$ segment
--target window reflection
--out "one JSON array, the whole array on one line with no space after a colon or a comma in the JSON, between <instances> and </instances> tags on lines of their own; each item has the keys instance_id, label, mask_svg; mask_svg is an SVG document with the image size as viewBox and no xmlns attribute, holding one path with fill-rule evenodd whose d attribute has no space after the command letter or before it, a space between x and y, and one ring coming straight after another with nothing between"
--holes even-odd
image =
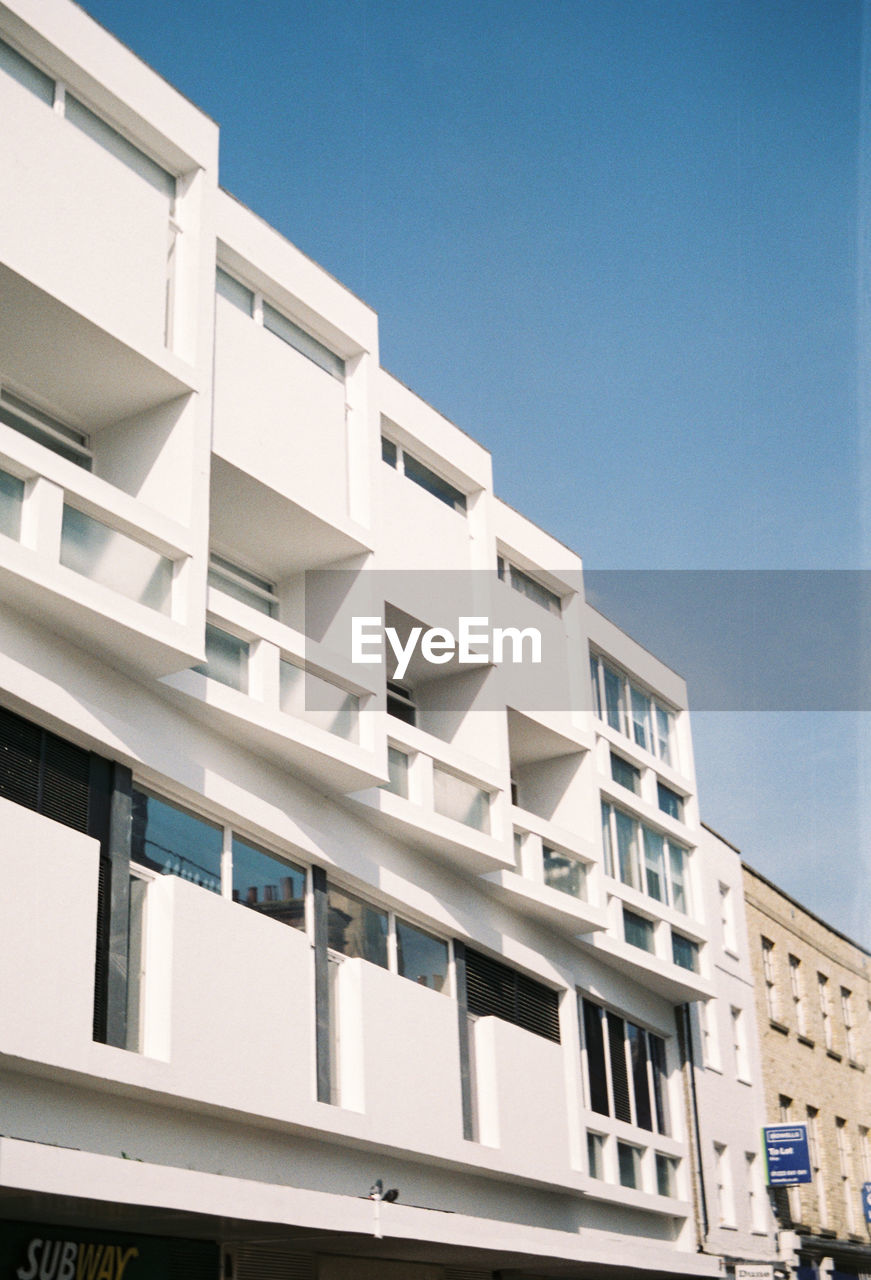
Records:
<instances>
[{"instance_id":1,"label":"window reflection","mask_svg":"<svg viewBox=\"0 0 871 1280\"><path fill-rule=\"evenodd\" d=\"M397 961L399 973L417 983L439 992L447 990L448 966L448 950L446 942L427 933L404 921L396 918Z\"/></svg>"},{"instance_id":2,"label":"window reflection","mask_svg":"<svg viewBox=\"0 0 871 1280\"><path fill-rule=\"evenodd\" d=\"M221 860L223 841L222 829L167 801L134 788L132 800L132 857L135 862L164 874L173 874L218 893L220 892Z\"/></svg>"},{"instance_id":3,"label":"window reflection","mask_svg":"<svg viewBox=\"0 0 871 1280\"><path fill-rule=\"evenodd\" d=\"M305 929L305 904L306 876L304 870L294 864L282 861L248 844L234 836L232 844L233 883L232 888L233 900L256 910L296 929Z\"/></svg>"},{"instance_id":4,"label":"window reflection","mask_svg":"<svg viewBox=\"0 0 871 1280\"><path fill-rule=\"evenodd\" d=\"M388 964L388 914L349 894L330 887L328 894L328 944L330 948L352 958L362 958L386 968Z\"/></svg>"}]
</instances>

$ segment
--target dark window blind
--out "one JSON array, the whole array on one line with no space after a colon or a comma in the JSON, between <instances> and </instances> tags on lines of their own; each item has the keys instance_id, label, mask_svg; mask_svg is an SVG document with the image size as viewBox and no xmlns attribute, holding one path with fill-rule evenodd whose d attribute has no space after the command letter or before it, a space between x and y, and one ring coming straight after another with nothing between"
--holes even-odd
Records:
<instances>
[{"instance_id":1,"label":"dark window blind","mask_svg":"<svg viewBox=\"0 0 871 1280\"><path fill-rule=\"evenodd\" d=\"M0 793L3 797L82 832L87 832L90 758L89 753L59 738L4 708L0 708Z\"/></svg>"},{"instance_id":2,"label":"dark window blind","mask_svg":"<svg viewBox=\"0 0 871 1280\"><path fill-rule=\"evenodd\" d=\"M466 975L468 1007L470 1013L480 1016L495 1016L557 1043L560 1039L557 992L501 963L479 953L466 949Z\"/></svg>"}]
</instances>

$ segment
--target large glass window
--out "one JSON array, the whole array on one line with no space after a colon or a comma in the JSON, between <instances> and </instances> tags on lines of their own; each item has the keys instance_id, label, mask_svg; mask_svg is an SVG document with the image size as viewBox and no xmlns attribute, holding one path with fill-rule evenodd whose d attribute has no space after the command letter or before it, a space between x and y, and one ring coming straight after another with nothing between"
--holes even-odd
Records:
<instances>
[{"instance_id":1,"label":"large glass window","mask_svg":"<svg viewBox=\"0 0 871 1280\"><path fill-rule=\"evenodd\" d=\"M446 942L397 917L395 923L398 972L413 981L437 991L446 991L448 980L448 948Z\"/></svg>"},{"instance_id":2,"label":"large glass window","mask_svg":"<svg viewBox=\"0 0 871 1280\"><path fill-rule=\"evenodd\" d=\"M433 770L434 808L437 813L487 834L490 828L490 812L489 795L486 791L434 764Z\"/></svg>"},{"instance_id":3,"label":"large glass window","mask_svg":"<svg viewBox=\"0 0 871 1280\"><path fill-rule=\"evenodd\" d=\"M297 929L305 930L306 873L303 868L275 857L234 836L232 840L232 900Z\"/></svg>"},{"instance_id":4,"label":"large glass window","mask_svg":"<svg viewBox=\"0 0 871 1280\"><path fill-rule=\"evenodd\" d=\"M607 874L661 902L668 903L683 913L688 913L687 872L687 850L664 834L655 830L620 808L607 802L602 803L602 821L605 870Z\"/></svg>"},{"instance_id":5,"label":"large glass window","mask_svg":"<svg viewBox=\"0 0 871 1280\"><path fill-rule=\"evenodd\" d=\"M595 1112L665 1135L669 1133L669 1117L666 1092L665 1043L661 1038L581 996L580 1004L590 1105Z\"/></svg>"},{"instance_id":6,"label":"large glass window","mask_svg":"<svg viewBox=\"0 0 871 1280\"><path fill-rule=\"evenodd\" d=\"M578 859L543 844L542 851L543 879L547 886L581 900L585 898L585 867Z\"/></svg>"},{"instance_id":7,"label":"large glass window","mask_svg":"<svg viewBox=\"0 0 871 1280\"><path fill-rule=\"evenodd\" d=\"M598 717L605 720L611 727L632 740L636 745L653 754L668 765L676 765L675 738L675 713L633 682L626 673L614 667L597 654L591 656L591 677L593 685L593 705Z\"/></svg>"},{"instance_id":8,"label":"large glass window","mask_svg":"<svg viewBox=\"0 0 871 1280\"><path fill-rule=\"evenodd\" d=\"M221 828L170 802L134 788L132 811L132 842L131 849L133 861L164 874L174 874L219 894L221 888L221 863L224 833Z\"/></svg>"},{"instance_id":9,"label":"large glass window","mask_svg":"<svg viewBox=\"0 0 871 1280\"><path fill-rule=\"evenodd\" d=\"M352 958L363 958L384 968L388 968L388 913L356 897L331 886L328 891L328 941L330 948Z\"/></svg>"},{"instance_id":10,"label":"large glass window","mask_svg":"<svg viewBox=\"0 0 871 1280\"><path fill-rule=\"evenodd\" d=\"M170 611L173 565L168 558L72 507L65 505L63 511L60 556L60 563L85 577L150 608L167 615Z\"/></svg>"}]
</instances>

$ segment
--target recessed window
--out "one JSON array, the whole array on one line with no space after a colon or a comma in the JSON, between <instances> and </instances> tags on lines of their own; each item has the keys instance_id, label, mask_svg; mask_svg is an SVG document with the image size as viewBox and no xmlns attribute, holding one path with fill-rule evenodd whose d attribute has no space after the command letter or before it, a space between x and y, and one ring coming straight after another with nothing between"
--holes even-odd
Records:
<instances>
[{"instance_id":1,"label":"recessed window","mask_svg":"<svg viewBox=\"0 0 871 1280\"><path fill-rule=\"evenodd\" d=\"M800 959L791 953L788 958L791 992L796 1028L799 1035L806 1035L807 1030L806 1023L806 1013L803 995L803 985Z\"/></svg>"},{"instance_id":2,"label":"recessed window","mask_svg":"<svg viewBox=\"0 0 871 1280\"><path fill-rule=\"evenodd\" d=\"M446 991L448 982L448 947L445 941L397 917L395 923L397 967L399 974L418 984L440 992Z\"/></svg>"},{"instance_id":3,"label":"recessed window","mask_svg":"<svg viewBox=\"0 0 871 1280\"><path fill-rule=\"evenodd\" d=\"M651 921L631 911L624 907L623 912L624 936L626 942L633 946L652 954L655 950L654 941L654 927Z\"/></svg>"},{"instance_id":4,"label":"recessed window","mask_svg":"<svg viewBox=\"0 0 871 1280\"><path fill-rule=\"evenodd\" d=\"M542 851L542 859L544 883L549 887L579 899L585 898L585 867L578 859L543 844Z\"/></svg>"},{"instance_id":5,"label":"recessed window","mask_svg":"<svg viewBox=\"0 0 871 1280\"><path fill-rule=\"evenodd\" d=\"M388 746L388 776L389 780L384 789L403 798L408 798L409 790L408 778L409 768L409 758L407 754L396 747Z\"/></svg>"},{"instance_id":6,"label":"recessed window","mask_svg":"<svg viewBox=\"0 0 871 1280\"><path fill-rule=\"evenodd\" d=\"M141 178L171 202L175 196L175 177L107 122L97 115L67 91L64 100L64 116L75 126Z\"/></svg>"},{"instance_id":7,"label":"recessed window","mask_svg":"<svg viewBox=\"0 0 871 1280\"><path fill-rule=\"evenodd\" d=\"M580 1003L582 1017L587 1079L591 1110L666 1136L669 1132L665 1056L665 1043L661 1038L582 996Z\"/></svg>"},{"instance_id":8,"label":"recessed window","mask_svg":"<svg viewBox=\"0 0 871 1280\"><path fill-rule=\"evenodd\" d=\"M417 709L413 692L410 686L394 681L387 681L387 700L386 704L387 714L412 726L416 725Z\"/></svg>"},{"instance_id":9,"label":"recessed window","mask_svg":"<svg viewBox=\"0 0 871 1280\"><path fill-rule=\"evenodd\" d=\"M774 943L766 937L762 937L761 942L766 1008L769 1019L777 1020L779 1012L778 995L774 970Z\"/></svg>"},{"instance_id":10,"label":"recessed window","mask_svg":"<svg viewBox=\"0 0 871 1280\"><path fill-rule=\"evenodd\" d=\"M323 730L349 741L359 741L359 696L298 665L296 661L281 658L279 664L279 706L283 713L301 718Z\"/></svg>"},{"instance_id":11,"label":"recessed window","mask_svg":"<svg viewBox=\"0 0 871 1280\"><path fill-rule=\"evenodd\" d=\"M328 944L331 949L351 958L361 958L384 968L388 968L388 913L354 896L331 886L328 890Z\"/></svg>"},{"instance_id":12,"label":"recessed window","mask_svg":"<svg viewBox=\"0 0 871 1280\"><path fill-rule=\"evenodd\" d=\"M620 1185L627 1188L640 1189L642 1184L641 1179L642 1175L641 1164L641 1150L630 1144L618 1142L617 1146L618 1156L619 1177Z\"/></svg>"},{"instance_id":13,"label":"recessed window","mask_svg":"<svg viewBox=\"0 0 871 1280\"><path fill-rule=\"evenodd\" d=\"M466 977L468 1008L470 1013L479 1017L494 1016L555 1042L560 1043L559 1012L559 997L557 991L490 957L466 948Z\"/></svg>"},{"instance_id":14,"label":"recessed window","mask_svg":"<svg viewBox=\"0 0 871 1280\"><path fill-rule=\"evenodd\" d=\"M641 794L641 771L622 757L611 751L610 758L612 780L637 795Z\"/></svg>"},{"instance_id":15,"label":"recessed window","mask_svg":"<svg viewBox=\"0 0 871 1280\"><path fill-rule=\"evenodd\" d=\"M205 642L206 662L192 669L197 672L238 691L246 692L248 687L248 665L249 647L248 643L229 633L209 623L205 631Z\"/></svg>"},{"instance_id":16,"label":"recessed window","mask_svg":"<svg viewBox=\"0 0 871 1280\"><path fill-rule=\"evenodd\" d=\"M82 432L68 426L4 389L0 393L0 421L59 455L89 471L92 465L92 456L88 437Z\"/></svg>"},{"instance_id":17,"label":"recessed window","mask_svg":"<svg viewBox=\"0 0 871 1280\"><path fill-rule=\"evenodd\" d=\"M63 508L60 554L60 564L96 583L163 614L170 614L173 564L167 557L67 504Z\"/></svg>"},{"instance_id":18,"label":"recessed window","mask_svg":"<svg viewBox=\"0 0 871 1280\"><path fill-rule=\"evenodd\" d=\"M678 1163L677 1159L656 1152L656 1166L657 1190L659 1195L675 1198L677 1194L677 1175Z\"/></svg>"},{"instance_id":19,"label":"recessed window","mask_svg":"<svg viewBox=\"0 0 871 1280\"><path fill-rule=\"evenodd\" d=\"M270 855L234 835L232 841L232 900L282 923L301 930L305 929L306 872L302 867Z\"/></svg>"},{"instance_id":20,"label":"recessed window","mask_svg":"<svg viewBox=\"0 0 871 1280\"><path fill-rule=\"evenodd\" d=\"M344 382L345 374L345 361L325 345L268 303L263 302L263 327L336 379Z\"/></svg>"},{"instance_id":21,"label":"recessed window","mask_svg":"<svg viewBox=\"0 0 871 1280\"><path fill-rule=\"evenodd\" d=\"M696 942L672 930L672 948L673 962L680 967L695 973L699 973L699 948Z\"/></svg>"},{"instance_id":22,"label":"recessed window","mask_svg":"<svg viewBox=\"0 0 871 1280\"><path fill-rule=\"evenodd\" d=\"M588 1171L590 1177L600 1180L604 1180L605 1176L604 1153L605 1147L605 1136L588 1130L587 1137Z\"/></svg>"},{"instance_id":23,"label":"recessed window","mask_svg":"<svg viewBox=\"0 0 871 1280\"><path fill-rule=\"evenodd\" d=\"M0 70L5 72L49 106L53 105L55 90L55 81L5 42L0 41Z\"/></svg>"},{"instance_id":24,"label":"recessed window","mask_svg":"<svg viewBox=\"0 0 871 1280\"><path fill-rule=\"evenodd\" d=\"M490 833L490 796L488 792L468 781L434 764L433 771L434 808L436 813L484 833Z\"/></svg>"},{"instance_id":25,"label":"recessed window","mask_svg":"<svg viewBox=\"0 0 871 1280\"><path fill-rule=\"evenodd\" d=\"M605 872L609 875L661 902L668 903L685 914L688 909L687 878L687 850L664 834L655 830L615 805L603 801L602 819Z\"/></svg>"},{"instance_id":26,"label":"recessed window","mask_svg":"<svg viewBox=\"0 0 871 1280\"><path fill-rule=\"evenodd\" d=\"M661 811L681 822L684 820L684 798L661 782L657 782L658 804Z\"/></svg>"},{"instance_id":27,"label":"recessed window","mask_svg":"<svg viewBox=\"0 0 871 1280\"><path fill-rule=\"evenodd\" d=\"M626 673L614 667L603 658L593 653L591 657L591 676L594 710L598 718L668 765L676 765L675 732L675 713L633 682Z\"/></svg>"},{"instance_id":28,"label":"recessed window","mask_svg":"<svg viewBox=\"0 0 871 1280\"><path fill-rule=\"evenodd\" d=\"M459 512L465 514L467 507L467 497L464 493L417 458L405 448L386 436L381 437L382 458L391 468L402 472L407 478L446 505Z\"/></svg>"},{"instance_id":29,"label":"recessed window","mask_svg":"<svg viewBox=\"0 0 871 1280\"><path fill-rule=\"evenodd\" d=\"M497 559L497 574L500 581L506 581L516 590L541 607L560 617L562 610L561 597L545 586L531 575L512 563L506 557L499 555Z\"/></svg>"},{"instance_id":30,"label":"recessed window","mask_svg":"<svg viewBox=\"0 0 871 1280\"><path fill-rule=\"evenodd\" d=\"M254 311L254 292L219 267L216 270L216 292L249 317L253 317Z\"/></svg>"},{"instance_id":31,"label":"recessed window","mask_svg":"<svg viewBox=\"0 0 871 1280\"><path fill-rule=\"evenodd\" d=\"M208 581L209 585L256 610L270 617L278 617L278 602L274 584L263 578L213 552L209 559Z\"/></svg>"},{"instance_id":32,"label":"recessed window","mask_svg":"<svg viewBox=\"0 0 871 1280\"><path fill-rule=\"evenodd\" d=\"M131 853L133 861L159 873L175 875L217 893L221 892L221 867L223 843L223 829L176 804L147 792L133 788Z\"/></svg>"},{"instance_id":33,"label":"recessed window","mask_svg":"<svg viewBox=\"0 0 871 1280\"><path fill-rule=\"evenodd\" d=\"M0 534L15 540L20 539L21 520L24 492L24 482L17 477L11 475L4 471L0 471Z\"/></svg>"}]
</instances>

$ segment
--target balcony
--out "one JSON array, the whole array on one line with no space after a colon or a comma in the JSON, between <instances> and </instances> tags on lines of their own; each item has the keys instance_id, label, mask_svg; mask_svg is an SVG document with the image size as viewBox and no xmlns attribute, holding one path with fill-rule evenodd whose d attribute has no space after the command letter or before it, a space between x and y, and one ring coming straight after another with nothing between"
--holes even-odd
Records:
<instances>
[{"instance_id":1,"label":"balcony","mask_svg":"<svg viewBox=\"0 0 871 1280\"><path fill-rule=\"evenodd\" d=\"M384 782L385 774L376 733L376 714L366 706L375 691L361 682L360 669L300 632L256 610L212 586L208 592L208 623L206 635L206 662L195 668L165 677L163 685L184 702L185 710L258 753L298 772L315 783L343 793Z\"/></svg>"}]
</instances>

